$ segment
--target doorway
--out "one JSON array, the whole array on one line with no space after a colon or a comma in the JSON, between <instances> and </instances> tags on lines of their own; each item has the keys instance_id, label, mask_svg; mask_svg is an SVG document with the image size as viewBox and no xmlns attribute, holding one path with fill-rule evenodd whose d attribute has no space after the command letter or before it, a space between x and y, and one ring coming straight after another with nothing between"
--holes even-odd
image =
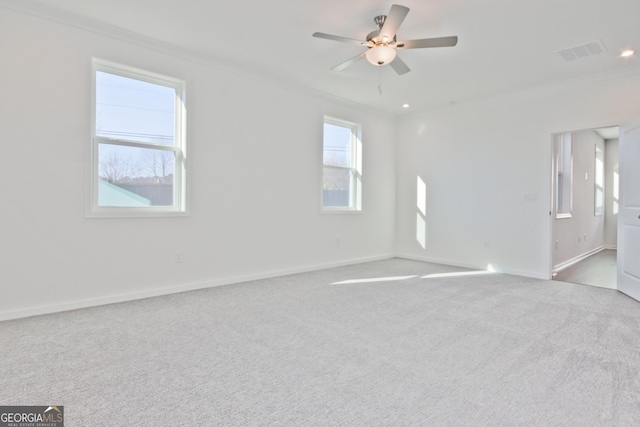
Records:
<instances>
[{"instance_id":1,"label":"doorway","mask_svg":"<svg viewBox=\"0 0 640 427\"><path fill-rule=\"evenodd\" d=\"M617 234L619 166L618 142L619 130L617 126L610 127L557 133L552 135L552 187L551 234L551 276L553 280L616 289L617 254Z\"/></svg>"}]
</instances>

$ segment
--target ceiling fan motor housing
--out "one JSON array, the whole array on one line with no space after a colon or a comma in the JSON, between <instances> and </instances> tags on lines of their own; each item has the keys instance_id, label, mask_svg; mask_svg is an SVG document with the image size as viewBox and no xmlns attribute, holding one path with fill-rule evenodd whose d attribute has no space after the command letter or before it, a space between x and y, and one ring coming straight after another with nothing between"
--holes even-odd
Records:
<instances>
[{"instance_id":1,"label":"ceiling fan motor housing","mask_svg":"<svg viewBox=\"0 0 640 427\"><path fill-rule=\"evenodd\" d=\"M379 34L379 30L375 30L371 32L366 36L366 40L375 44L376 41Z\"/></svg>"},{"instance_id":2,"label":"ceiling fan motor housing","mask_svg":"<svg viewBox=\"0 0 640 427\"><path fill-rule=\"evenodd\" d=\"M396 58L395 50L389 44L395 42L395 35L393 40L380 40L379 36L387 17L386 15L379 15L374 18L374 21L378 27L378 29L371 32L367 35L366 40L371 43L365 55L368 61L373 65L380 66L390 63Z\"/></svg>"}]
</instances>

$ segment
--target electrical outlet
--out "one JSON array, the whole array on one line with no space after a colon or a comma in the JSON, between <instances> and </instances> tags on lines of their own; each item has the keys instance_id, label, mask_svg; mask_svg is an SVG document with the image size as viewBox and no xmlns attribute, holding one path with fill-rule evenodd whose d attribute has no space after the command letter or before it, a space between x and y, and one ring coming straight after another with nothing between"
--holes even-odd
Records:
<instances>
[{"instance_id":1,"label":"electrical outlet","mask_svg":"<svg viewBox=\"0 0 640 427\"><path fill-rule=\"evenodd\" d=\"M175 255L175 262L178 263L182 263L184 259L183 254L182 252L177 252Z\"/></svg>"}]
</instances>

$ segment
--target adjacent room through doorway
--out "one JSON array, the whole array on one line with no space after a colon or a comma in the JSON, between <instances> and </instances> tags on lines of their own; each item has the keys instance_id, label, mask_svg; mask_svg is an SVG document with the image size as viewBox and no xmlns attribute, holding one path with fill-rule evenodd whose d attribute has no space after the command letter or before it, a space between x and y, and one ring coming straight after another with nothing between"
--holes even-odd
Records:
<instances>
[{"instance_id":1,"label":"adjacent room through doorway","mask_svg":"<svg viewBox=\"0 0 640 427\"><path fill-rule=\"evenodd\" d=\"M619 191L619 181L618 126L604 128L564 132L553 135L552 173L553 191L552 228L552 279L561 281L615 289L616 285L617 255L617 226Z\"/></svg>"},{"instance_id":2,"label":"adjacent room through doorway","mask_svg":"<svg viewBox=\"0 0 640 427\"><path fill-rule=\"evenodd\" d=\"M579 284L601 287L612 289L616 289L617 267L617 250L609 249L605 249L595 254L590 256L585 259L558 272L553 278L555 280Z\"/></svg>"}]
</instances>

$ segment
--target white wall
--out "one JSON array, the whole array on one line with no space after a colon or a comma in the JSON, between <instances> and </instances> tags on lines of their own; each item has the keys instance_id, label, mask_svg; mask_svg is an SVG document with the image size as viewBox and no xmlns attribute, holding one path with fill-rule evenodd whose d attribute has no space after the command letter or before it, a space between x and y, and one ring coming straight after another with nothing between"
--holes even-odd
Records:
<instances>
[{"instance_id":1,"label":"white wall","mask_svg":"<svg viewBox=\"0 0 640 427\"><path fill-rule=\"evenodd\" d=\"M493 264L498 270L535 277L547 277L550 267L550 195L551 133L615 125L640 115L640 77L636 71L592 82L533 91L476 103L462 104L447 110L410 116L399 120L364 109L334 102L201 62L195 62L138 43L0 8L0 49L2 53L0 119L4 165L0 173L2 243L0 247L0 319L90 305L389 256L393 254L478 268ZM93 56L185 79L188 83L189 217L164 219L86 219L83 212L90 131L90 63ZM325 114L362 124L365 144L363 215L320 215L321 143L322 118ZM426 183L425 248L416 240L418 217L416 194L418 176ZM184 253L184 263L174 263L176 252Z\"/></svg>"},{"instance_id":2,"label":"white wall","mask_svg":"<svg viewBox=\"0 0 640 427\"><path fill-rule=\"evenodd\" d=\"M449 109L427 114L417 114L399 121L398 143L396 252L403 256L477 268L485 268L490 263L499 271L548 279L550 274L551 135L558 132L593 128L622 123L640 114L640 74L635 71L594 81L546 87L474 103L460 104ZM416 237L417 212L416 201L417 176L426 182L426 236ZM424 249L419 242L420 238L426 241Z\"/></svg>"},{"instance_id":3,"label":"white wall","mask_svg":"<svg viewBox=\"0 0 640 427\"><path fill-rule=\"evenodd\" d=\"M572 191L571 216L566 218L553 218L553 270L559 268L570 261L575 260L604 246L604 233L605 219L604 215L595 216L595 149L597 145L604 153L605 147L604 140L593 130L571 132L572 150Z\"/></svg>"},{"instance_id":4,"label":"white wall","mask_svg":"<svg viewBox=\"0 0 640 427\"><path fill-rule=\"evenodd\" d=\"M618 205L618 192L617 185L619 166L619 139L605 140L605 143L605 236L604 245L610 248L617 248Z\"/></svg>"},{"instance_id":5,"label":"white wall","mask_svg":"<svg viewBox=\"0 0 640 427\"><path fill-rule=\"evenodd\" d=\"M393 255L395 201L395 118L326 100L207 64L180 58L157 49L14 11L0 8L0 49L2 53L0 111L3 163L0 191L2 195L0 267L1 280L0 319L114 301L377 258ZM84 217L84 196L90 137L91 57L97 57L184 79L188 86L188 195L190 216L183 218L145 219L88 219ZM362 215L322 215L320 210L322 122L325 114L362 124L364 148ZM176 252L183 252L184 262L175 263Z\"/></svg>"}]
</instances>

